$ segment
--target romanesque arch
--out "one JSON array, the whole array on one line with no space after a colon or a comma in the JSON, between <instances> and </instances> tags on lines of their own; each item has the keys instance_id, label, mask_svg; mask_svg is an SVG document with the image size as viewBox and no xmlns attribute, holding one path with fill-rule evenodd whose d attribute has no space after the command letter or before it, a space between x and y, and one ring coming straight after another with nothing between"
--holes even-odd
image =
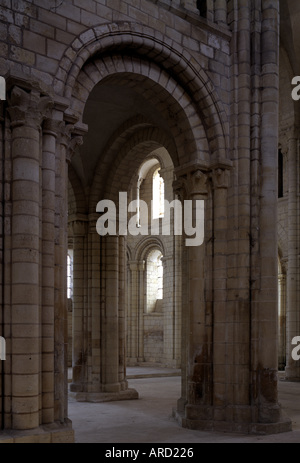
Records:
<instances>
[{"instance_id":1,"label":"romanesque arch","mask_svg":"<svg viewBox=\"0 0 300 463\"><path fill-rule=\"evenodd\" d=\"M181 246L182 285L177 285L182 317L179 323L182 337L182 381L176 416L181 424L189 428L246 432L276 432L290 429L290 422L282 417L277 394L277 290L276 168L278 116L278 34L279 2L203 2L175 0L170 7L164 2L148 2L149 16L136 7L134 12L126 0L127 15L109 6L107 2L91 2L97 14L89 14L73 2L64 2L52 9L50 19L55 25L40 27L41 41L34 30L45 11L46 2L38 2L21 15L15 2L6 2L10 7L3 7L10 21L24 20L24 27L10 28L1 50L1 64L10 75L7 83L8 101L1 104L2 112L0 138L5 169L2 173L4 207L1 212L4 237L3 254L3 330L11 337L7 344L7 362L2 370L5 383L1 420L9 430L30 430L48 425L48 439L55 439L53 427L72 437L67 410L66 346L66 259L68 222L72 233L74 257L73 380L70 391L81 400L94 401L138 398L137 391L129 390L126 374L126 262L136 254L129 252L125 235L103 236L97 235L95 203L107 195L115 199L119 189L131 188L139 162L151 155L151 150L167 149L172 159L172 196L189 203L195 216L200 201L205 240L197 247L188 246L183 235ZM292 215L297 211L297 170L290 165L291 180L290 193ZM289 245L289 269L297 269L297 236L295 232ZM297 159L298 136L292 128L288 138L288 148L293 160ZM289 293L297 298L297 270L289 275ZM73 204L72 217L67 215L68 164ZM287 374L299 376L299 367L291 363ZM173 22L155 21L156 13ZM203 18L194 14L198 3Z\"/></svg>"},{"instance_id":2,"label":"romanesque arch","mask_svg":"<svg viewBox=\"0 0 300 463\"><path fill-rule=\"evenodd\" d=\"M186 97L190 96L202 114L204 127L214 135L208 137L211 144L210 148L216 159L222 159L227 157L228 141L228 122L225 110L214 91L212 82L207 75L185 49L183 54L174 41L165 40L155 31L135 23L115 23L92 28L79 36L65 54L61 62L54 84L55 91L64 96L71 99L71 112L81 118L87 98L95 84L109 75L116 72L116 62L122 67L122 58L117 52L129 51L138 57L159 65L167 74L170 69L176 73L178 83L185 89ZM143 75L143 68L135 59L124 62L125 72L131 72ZM100 71L97 67L96 57L100 55L105 57L108 52L112 57L116 54L117 58L110 59L108 66L98 63ZM165 85L166 74L162 72L158 74L157 69L153 69L153 79ZM174 83L170 82L170 93L175 92ZM87 73L81 77L82 72ZM151 73L148 74L151 80Z\"/></svg>"}]
</instances>

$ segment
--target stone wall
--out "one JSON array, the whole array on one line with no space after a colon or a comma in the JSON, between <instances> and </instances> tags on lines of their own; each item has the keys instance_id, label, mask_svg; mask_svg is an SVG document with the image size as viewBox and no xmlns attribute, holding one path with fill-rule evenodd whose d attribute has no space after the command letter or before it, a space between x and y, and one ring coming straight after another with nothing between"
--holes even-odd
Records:
<instances>
[{"instance_id":1,"label":"stone wall","mask_svg":"<svg viewBox=\"0 0 300 463\"><path fill-rule=\"evenodd\" d=\"M174 169L165 173L171 186L170 197L193 201L194 211L197 200L204 201L205 225L204 243L196 248L186 246L184 240L155 240L148 245L164 248L166 284L163 308L163 363L182 366L181 396L177 405L177 419L188 428L247 432L275 432L290 429L290 422L282 420L277 394L278 256L276 175L277 171L279 50L278 1L207 1L200 17L197 1L187 0L83 0L32 0L3 0L0 9L0 75L7 78L7 102L1 102L1 121L2 263L1 335L7 339L7 361L1 368L6 382L1 382L1 424L6 429L22 432L49 426L69 426L67 406L67 318L66 259L69 236L74 252L73 339L72 353L73 375L71 390L77 399L91 401L133 399L139 395L128 388L126 377L126 355L138 362L144 362L143 295L144 249L133 256L128 237L120 235L99 238L96 229L98 200L108 199L118 203L119 191L130 191L138 167L156 149L166 149ZM288 335L296 334L297 302L299 282L296 223L297 210L297 133L291 130L285 145L289 153L289 239L287 287L289 311ZM129 314L135 334L126 344L126 323ZM289 376L299 377L299 367L289 364ZM67 215L68 178L70 182L71 215ZM131 300L135 313L125 314ZM131 284L127 289L126 273Z\"/></svg>"}]
</instances>

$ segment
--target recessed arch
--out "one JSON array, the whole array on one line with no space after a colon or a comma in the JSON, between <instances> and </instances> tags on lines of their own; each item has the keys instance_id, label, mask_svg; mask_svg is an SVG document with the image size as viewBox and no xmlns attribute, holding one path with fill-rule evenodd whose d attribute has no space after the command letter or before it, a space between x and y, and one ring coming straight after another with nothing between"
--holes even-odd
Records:
<instances>
[{"instance_id":1,"label":"recessed arch","mask_svg":"<svg viewBox=\"0 0 300 463\"><path fill-rule=\"evenodd\" d=\"M130 137L126 142L122 136L120 140L118 136L107 149L105 155L105 160L113 159L112 163L107 163L107 168L103 170L103 160L99 161L95 174L89 201L90 211L94 212L97 203L100 197L104 195L108 198L117 200L117 195L119 191L128 191L130 184L133 180L134 173L137 172L140 166L148 154L153 152L156 148L164 147L170 155L175 165L178 165L176 149L172 140L160 129L149 126L136 131L134 134L130 133ZM122 178L121 184L116 181L118 178ZM103 184L107 185L105 190Z\"/></svg>"},{"instance_id":2,"label":"recessed arch","mask_svg":"<svg viewBox=\"0 0 300 463\"><path fill-rule=\"evenodd\" d=\"M162 254L162 255L166 255L166 252L164 244L162 240L158 237L154 236L150 236L140 240L135 249L135 252L133 256L132 256L134 260L139 261L140 261L144 260L147 255L151 250L155 249L159 249Z\"/></svg>"},{"instance_id":3,"label":"recessed arch","mask_svg":"<svg viewBox=\"0 0 300 463\"><path fill-rule=\"evenodd\" d=\"M54 84L56 92L72 100L71 111L82 117L82 111L78 111L79 107L86 103L90 89L80 87L81 98L80 102L74 94L75 86L84 80L87 86L91 86L87 79L83 78L86 69L91 82L95 85L94 63L99 56L103 57L109 53L110 63L101 67L102 75L99 81L107 76L120 71L120 59L116 61L115 55L121 52L123 56L128 52L133 57L131 71L135 69L137 75L142 73L140 62L141 58L146 62L154 64L162 71L160 77L152 66L154 80L166 76L176 75L177 88L183 88L182 99L189 98L195 102L198 111L201 116L203 125L207 131L206 135L209 141L211 155L215 160L227 158L228 142L228 119L224 108L218 97L210 78L190 54L175 42L164 37L154 29L133 23L122 22L98 26L90 29L79 36L67 50L61 62ZM183 102L183 113L192 107ZM150 76L149 65L147 77ZM187 113L187 119L191 116Z\"/></svg>"},{"instance_id":4,"label":"recessed arch","mask_svg":"<svg viewBox=\"0 0 300 463\"><path fill-rule=\"evenodd\" d=\"M113 57L105 57L101 59L96 59L88 65L88 69L83 68L74 87L72 97L72 108L79 118L81 114L87 114L86 108L91 100L91 95L102 86L106 86L108 92L114 93L121 90L125 94L129 92L133 93L132 100L139 98L139 106L147 112L147 116L153 126L159 126L173 138L181 165L195 160L209 163L211 154L206 131L197 109L197 104L192 101L185 89L180 86L176 80L165 71L161 70L155 63L145 61L145 59L117 55Z\"/></svg>"}]
</instances>

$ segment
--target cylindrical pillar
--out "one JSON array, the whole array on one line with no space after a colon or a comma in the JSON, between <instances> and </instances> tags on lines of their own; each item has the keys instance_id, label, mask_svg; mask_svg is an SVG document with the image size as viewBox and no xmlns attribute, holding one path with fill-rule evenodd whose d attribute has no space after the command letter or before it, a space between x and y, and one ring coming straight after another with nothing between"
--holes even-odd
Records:
<instances>
[{"instance_id":1,"label":"cylindrical pillar","mask_svg":"<svg viewBox=\"0 0 300 463\"><path fill-rule=\"evenodd\" d=\"M208 196L208 176L200 167L195 166L188 172L180 176L173 186L175 191L179 196L183 205L184 228L185 234L184 253L186 257L185 277L183 283L186 288L183 292L186 304L182 311L183 342L182 365L183 374L187 375L187 383L182 385L182 396L178 403L178 415L184 415L184 426L194 426L193 421L211 420L212 390L212 336L211 317L205 299L205 290L206 280L209 276L205 274L205 265L206 249L204 241L205 217L205 207L201 209L202 215L198 217L198 201L206 200ZM197 228L201 223L201 230L196 229L198 234L203 233L203 240L198 238L197 243L193 243L193 239L186 237L191 234L191 228L195 227L196 219L198 219Z\"/></svg>"},{"instance_id":2,"label":"cylindrical pillar","mask_svg":"<svg viewBox=\"0 0 300 463\"><path fill-rule=\"evenodd\" d=\"M49 98L41 98L38 92L34 91L28 93L16 87L11 92L11 105L9 109L12 126L12 269L12 308L11 312L12 328L12 428L20 430L32 429L38 427L40 423L39 415L40 397L40 364L41 360L40 339L41 334L40 293L40 188L40 125L49 102Z\"/></svg>"},{"instance_id":3,"label":"cylindrical pillar","mask_svg":"<svg viewBox=\"0 0 300 463\"><path fill-rule=\"evenodd\" d=\"M278 20L279 1L271 5L268 0L262 0L261 42L261 77L263 84L261 91L261 115L260 134L261 140L259 208L259 233L260 247L259 252L260 262L259 289L252 290L252 322L251 326L252 344L252 402L256 409L256 415L254 419L259 423L276 423L281 420L281 414L278 402L277 377L278 365L278 257L277 232L277 205L278 201L277 187L278 117ZM251 277L254 280L256 274L252 273Z\"/></svg>"},{"instance_id":4,"label":"cylindrical pillar","mask_svg":"<svg viewBox=\"0 0 300 463\"><path fill-rule=\"evenodd\" d=\"M138 306L138 262L129 262L130 272L130 284L127 289L130 291L130 295L128 307L127 325L128 335L128 359L133 365L137 362L138 352L138 314L137 310Z\"/></svg>"},{"instance_id":5,"label":"cylindrical pillar","mask_svg":"<svg viewBox=\"0 0 300 463\"><path fill-rule=\"evenodd\" d=\"M121 386L121 390L127 390L128 384L125 378L126 376L126 317L126 307L125 303L126 297L126 283L125 262L126 258L125 251L125 237L120 235L119 240L119 309L118 314L119 320L118 324L119 334L119 369L118 380Z\"/></svg>"},{"instance_id":6,"label":"cylindrical pillar","mask_svg":"<svg viewBox=\"0 0 300 463\"><path fill-rule=\"evenodd\" d=\"M42 422L46 424L54 422L54 247L55 201L55 161L57 130L58 128L55 121L49 119L44 122L43 133L42 166L42 321Z\"/></svg>"},{"instance_id":7,"label":"cylindrical pillar","mask_svg":"<svg viewBox=\"0 0 300 463\"><path fill-rule=\"evenodd\" d=\"M100 330L101 324L100 303L101 299L100 282L100 237L96 231L96 220L90 216L89 223L89 236L88 236L90 245L89 248L91 253L90 257L89 274L90 289L89 300L90 301L89 308L89 316L90 316L88 333L91 333L90 347L89 351L92 358L88 358L88 381L90 385L91 392L101 392L101 384L100 351Z\"/></svg>"},{"instance_id":8,"label":"cylindrical pillar","mask_svg":"<svg viewBox=\"0 0 300 463\"><path fill-rule=\"evenodd\" d=\"M279 370L283 370L286 364L286 276L284 273L280 273L278 277L279 287L279 311L278 315L279 319L279 332L278 361L278 366Z\"/></svg>"},{"instance_id":9,"label":"cylindrical pillar","mask_svg":"<svg viewBox=\"0 0 300 463\"><path fill-rule=\"evenodd\" d=\"M62 123L61 141L57 144L55 166L56 177L55 202L55 265L54 274L55 288L54 295L55 299L54 314L54 318L55 328L54 332L55 350L55 420L64 423L67 416L67 388L68 384L67 361L67 347L68 343L67 322L67 249L68 245L67 206L67 186L68 176L67 155L68 145L66 141L64 124Z\"/></svg>"},{"instance_id":10,"label":"cylindrical pillar","mask_svg":"<svg viewBox=\"0 0 300 463\"><path fill-rule=\"evenodd\" d=\"M289 187L288 198L288 258L287 281L287 311L286 315L287 319L287 360L286 375L287 379L300 379L300 363L292 359L292 350L295 346L291 345L294 337L299 336L300 332L299 287L300 282L299 273L299 231L298 227L299 217L299 200L297 179L299 174L299 141L295 133L289 139L288 162Z\"/></svg>"},{"instance_id":11,"label":"cylindrical pillar","mask_svg":"<svg viewBox=\"0 0 300 463\"><path fill-rule=\"evenodd\" d=\"M143 363L144 361L144 315L146 310L144 305L146 304L144 291L145 283L145 265L144 261L138 262L138 305L137 309L138 321L138 362Z\"/></svg>"},{"instance_id":12,"label":"cylindrical pillar","mask_svg":"<svg viewBox=\"0 0 300 463\"><path fill-rule=\"evenodd\" d=\"M119 373L119 331L118 327L119 321L118 311L119 297L119 236L107 236L105 239L105 258L106 262L105 273L105 306L102 320L101 321L101 349L102 351L101 373L102 392L120 392Z\"/></svg>"},{"instance_id":13,"label":"cylindrical pillar","mask_svg":"<svg viewBox=\"0 0 300 463\"><path fill-rule=\"evenodd\" d=\"M242 391L246 377L243 382L244 372L243 366L241 372L238 364L235 368L235 373L233 376L233 345L240 341L235 338L234 333L235 321L230 307L227 303L227 271L228 215L227 200L230 171L220 167L215 169L212 174L213 186L213 206L214 211L213 218L213 233L214 237L213 248L213 319L214 323L213 330L213 377L214 381L213 392L213 405L218 408L218 417L215 411L215 415L218 420L225 421L228 419L227 412L231 413L226 406L229 402L234 402L234 397L233 392L236 387L235 381L239 382L241 392Z\"/></svg>"},{"instance_id":14,"label":"cylindrical pillar","mask_svg":"<svg viewBox=\"0 0 300 463\"><path fill-rule=\"evenodd\" d=\"M69 389L73 392L83 391L84 373L85 352L84 343L85 339L84 326L84 318L85 310L84 297L85 275L84 257L86 233L86 223L81 221L77 221L72 224L71 228L73 233L73 308L72 331L73 346L72 347L72 361L73 379Z\"/></svg>"}]
</instances>

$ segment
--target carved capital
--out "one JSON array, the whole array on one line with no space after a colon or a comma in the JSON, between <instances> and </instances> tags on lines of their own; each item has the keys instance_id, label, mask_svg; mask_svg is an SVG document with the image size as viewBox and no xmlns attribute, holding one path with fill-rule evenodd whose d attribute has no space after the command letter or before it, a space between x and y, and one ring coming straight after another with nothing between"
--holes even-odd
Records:
<instances>
[{"instance_id":1,"label":"carved capital","mask_svg":"<svg viewBox=\"0 0 300 463\"><path fill-rule=\"evenodd\" d=\"M71 163L72 157L74 156L77 147L83 144L83 137L80 135L76 134L74 125L70 124L65 125L63 122L63 125L61 135L61 144L63 144L66 148L66 159L68 163Z\"/></svg>"},{"instance_id":2,"label":"carved capital","mask_svg":"<svg viewBox=\"0 0 300 463\"><path fill-rule=\"evenodd\" d=\"M185 178L181 177L180 177L173 182L173 189L174 193L178 196L181 201L182 201L187 198L187 182Z\"/></svg>"},{"instance_id":3,"label":"carved capital","mask_svg":"<svg viewBox=\"0 0 300 463\"><path fill-rule=\"evenodd\" d=\"M88 224L87 219L85 220L73 220L73 221L69 223L69 229L73 237L78 236L84 236L87 234L87 230Z\"/></svg>"},{"instance_id":4,"label":"carved capital","mask_svg":"<svg viewBox=\"0 0 300 463\"><path fill-rule=\"evenodd\" d=\"M56 138L61 134L62 126L62 121L55 120L50 118L46 118L43 125L43 133L55 136Z\"/></svg>"},{"instance_id":5,"label":"carved capital","mask_svg":"<svg viewBox=\"0 0 300 463\"><path fill-rule=\"evenodd\" d=\"M174 192L178 195L181 200L197 198L198 199L206 199L208 194L208 177L207 173L198 168L196 170L192 170L183 175L178 177L178 179L173 182L173 186Z\"/></svg>"},{"instance_id":6,"label":"carved capital","mask_svg":"<svg viewBox=\"0 0 300 463\"><path fill-rule=\"evenodd\" d=\"M81 136L75 135L77 136L72 136L67 150L67 162L71 163L72 157L74 156L77 147L82 145L83 143L83 137Z\"/></svg>"},{"instance_id":7,"label":"carved capital","mask_svg":"<svg viewBox=\"0 0 300 463\"><path fill-rule=\"evenodd\" d=\"M227 189L229 188L230 176L230 172L228 169L222 168L218 168L214 169L211 175L211 176L213 183L213 188L216 189Z\"/></svg>"},{"instance_id":8,"label":"carved capital","mask_svg":"<svg viewBox=\"0 0 300 463\"><path fill-rule=\"evenodd\" d=\"M11 92L7 102L9 103L8 112L13 126L27 125L39 129L43 120L49 117L53 106L53 102L50 97L40 95L40 91L32 90L28 92L20 88L15 86Z\"/></svg>"}]
</instances>

